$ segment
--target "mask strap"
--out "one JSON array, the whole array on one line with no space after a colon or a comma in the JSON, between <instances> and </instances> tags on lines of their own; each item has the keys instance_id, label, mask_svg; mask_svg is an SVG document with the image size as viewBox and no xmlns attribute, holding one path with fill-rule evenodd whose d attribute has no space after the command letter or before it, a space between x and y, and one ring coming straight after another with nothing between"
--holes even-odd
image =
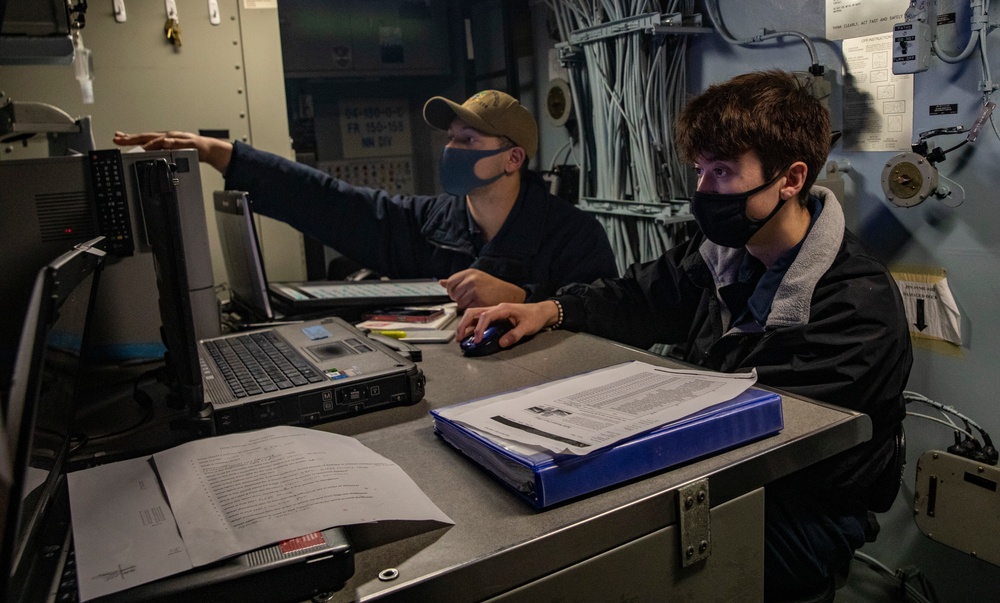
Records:
<instances>
[{"instance_id":1,"label":"mask strap","mask_svg":"<svg viewBox=\"0 0 1000 603\"><path fill-rule=\"evenodd\" d=\"M782 177L788 168L779 171L778 174L769 181L764 184L753 189L745 193L747 200L751 196L766 189L775 183L778 179ZM755 224L763 224L767 222L777 214L788 199L782 198L779 194L779 200L775 207L769 215L764 218L757 220L751 220L749 221Z\"/></svg>"},{"instance_id":2,"label":"mask strap","mask_svg":"<svg viewBox=\"0 0 1000 603\"><path fill-rule=\"evenodd\" d=\"M766 189L775 183L778 179L782 177L787 168L783 169L784 170L779 170L778 174L774 176L771 180L742 194L748 198Z\"/></svg>"}]
</instances>

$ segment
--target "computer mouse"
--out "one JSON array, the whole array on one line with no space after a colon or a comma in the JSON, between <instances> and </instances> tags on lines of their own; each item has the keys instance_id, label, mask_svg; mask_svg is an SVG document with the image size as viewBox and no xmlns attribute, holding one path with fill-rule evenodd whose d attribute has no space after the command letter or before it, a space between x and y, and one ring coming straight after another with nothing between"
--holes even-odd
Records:
<instances>
[{"instance_id":1,"label":"computer mouse","mask_svg":"<svg viewBox=\"0 0 1000 603\"><path fill-rule=\"evenodd\" d=\"M492 322L485 330L482 338L479 343L474 343L474 333L467 336L460 342L460 346L465 356L470 357L484 356L500 351L501 348L499 342L500 338L514 327L512 323L505 319Z\"/></svg>"}]
</instances>

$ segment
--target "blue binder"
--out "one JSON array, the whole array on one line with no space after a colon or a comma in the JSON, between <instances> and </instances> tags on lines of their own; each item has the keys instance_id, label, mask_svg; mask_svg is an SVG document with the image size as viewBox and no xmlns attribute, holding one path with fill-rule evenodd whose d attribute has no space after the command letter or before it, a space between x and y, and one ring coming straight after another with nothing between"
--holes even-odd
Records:
<instances>
[{"instance_id":1,"label":"blue binder","mask_svg":"<svg viewBox=\"0 0 1000 603\"><path fill-rule=\"evenodd\" d=\"M502 446L490 438L441 415L448 409L432 410L436 434L483 467L534 507L540 509L684 463L699 457L718 452L779 432L783 427L781 396L752 387L736 398L585 455L557 455L547 452L522 454Z\"/></svg>"}]
</instances>

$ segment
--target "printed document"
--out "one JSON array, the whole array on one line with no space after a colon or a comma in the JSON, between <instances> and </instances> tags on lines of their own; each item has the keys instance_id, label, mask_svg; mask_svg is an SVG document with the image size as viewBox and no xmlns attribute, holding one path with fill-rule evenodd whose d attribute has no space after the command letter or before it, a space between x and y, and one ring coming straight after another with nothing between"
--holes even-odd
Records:
<instances>
[{"instance_id":1,"label":"printed document","mask_svg":"<svg viewBox=\"0 0 1000 603\"><path fill-rule=\"evenodd\" d=\"M728 374L690 369L669 369L635 361L618 365L540 387L516 392L499 398L493 403L457 412L448 418L487 435L531 446L538 446L557 454L584 455L632 436L684 418L715 405L733 399L756 383L756 372Z\"/></svg>"},{"instance_id":2,"label":"printed document","mask_svg":"<svg viewBox=\"0 0 1000 603\"><path fill-rule=\"evenodd\" d=\"M67 477L71 501L71 511L80 599L85 601L185 571L193 567L171 511L164 496L149 457L143 457L69 473Z\"/></svg>"},{"instance_id":3,"label":"printed document","mask_svg":"<svg viewBox=\"0 0 1000 603\"><path fill-rule=\"evenodd\" d=\"M327 528L383 520L430 520L453 524L397 465L367 448L354 438L308 429L287 426L193 441L152 456L194 566Z\"/></svg>"},{"instance_id":4,"label":"printed document","mask_svg":"<svg viewBox=\"0 0 1000 603\"><path fill-rule=\"evenodd\" d=\"M389 520L428 520L448 524L453 523L396 464L370 450L353 438L309 429L284 426L252 432L224 435L190 442L152 456L114 463L68 474L68 480L81 600L87 600L159 579L185 570L332 527Z\"/></svg>"}]
</instances>

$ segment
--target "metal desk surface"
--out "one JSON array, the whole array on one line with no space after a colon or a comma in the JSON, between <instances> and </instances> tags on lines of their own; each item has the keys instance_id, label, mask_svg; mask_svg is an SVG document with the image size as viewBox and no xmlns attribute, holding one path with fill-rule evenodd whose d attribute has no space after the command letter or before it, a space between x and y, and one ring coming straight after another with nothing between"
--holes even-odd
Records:
<instances>
[{"instance_id":1,"label":"metal desk surface","mask_svg":"<svg viewBox=\"0 0 1000 603\"><path fill-rule=\"evenodd\" d=\"M347 531L355 546L356 574L335 597L334 601L477 601L508 590L675 523L677 487L708 476L712 507L871 438L871 423L866 415L786 395L782 396L785 427L780 434L542 511L535 511L487 473L435 435L429 410L636 359L664 366L677 366L667 359L586 334L547 332L489 357L463 358L457 345L424 345L421 366L427 378L426 398L415 406L385 410L317 427L353 437L398 464L456 524L416 534L413 524L350 527ZM378 572L389 567L400 571L395 581L379 581Z\"/></svg>"}]
</instances>

